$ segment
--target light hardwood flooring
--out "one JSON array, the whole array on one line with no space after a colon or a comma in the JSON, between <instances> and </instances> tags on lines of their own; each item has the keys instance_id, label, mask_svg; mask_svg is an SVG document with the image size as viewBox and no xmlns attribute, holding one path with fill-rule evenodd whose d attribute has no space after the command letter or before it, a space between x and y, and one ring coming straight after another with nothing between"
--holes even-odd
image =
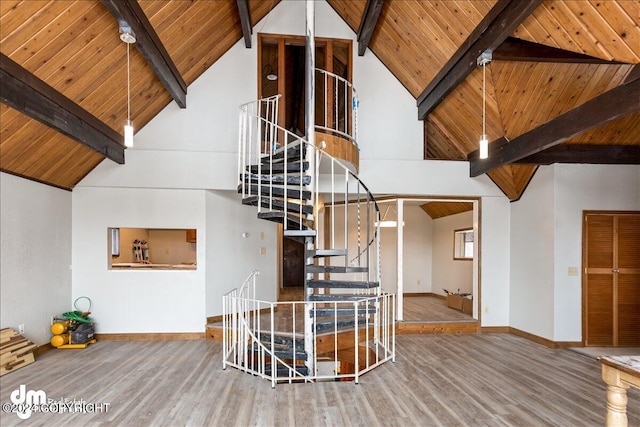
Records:
<instances>
[{"instance_id":1,"label":"light hardwood flooring","mask_svg":"<svg viewBox=\"0 0 640 427\"><path fill-rule=\"evenodd\" d=\"M272 390L270 383L231 368L222 370L220 341L100 341L83 350L53 350L44 354L34 363L0 378L0 401L9 402L9 394L22 383L29 389L43 389L49 398L83 399L90 403L110 403L109 412L97 414L33 414L30 419L21 422L15 414L2 413L1 426L17 425L192 426L292 426L296 425L361 426L389 425L398 426L600 426L604 424L605 404L605 386L600 377L600 365L593 359L565 349L551 349L510 334L398 336L397 341L397 362L386 364L363 376L357 385L352 382L329 382L313 384L280 384ZM629 426L640 425L640 392L629 389Z\"/></svg>"},{"instance_id":2,"label":"light hardwood flooring","mask_svg":"<svg viewBox=\"0 0 640 427\"><path fill-rule=\"evenodd\" d=\"M403 313L404 321L434 321L438 322L447 321L473 321L472 316L448 307L445 299L428 296L415 296L405 295L403 302Z\"/></svg>"}]
</instances>

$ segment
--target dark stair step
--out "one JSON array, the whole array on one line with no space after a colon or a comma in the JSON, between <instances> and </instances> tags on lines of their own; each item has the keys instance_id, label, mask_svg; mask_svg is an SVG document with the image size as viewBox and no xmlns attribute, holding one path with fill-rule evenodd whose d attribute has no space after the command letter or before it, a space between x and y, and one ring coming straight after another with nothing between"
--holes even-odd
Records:
<instances>
[{"instance_id":1,"label":"dark stair step","mask_svg":"<svg viewBox=\"0 0 640 427\"><path fill-rule=\"evenodd\" d=\"M368 272L368 268L366 267L337 266L313 265L306 265L306 273L357 273Z\"/></svg>"},{"instance_id":2,"label":"dark stair step","mask_svg":"<svg viewBox=\"0 0 640 427\"><path fill-rule=\"evenodd\" d=\"M257 215L258 218L282 224L284 224L285 218L286 215L287 229L304 230L308 229L307 221L298 216L291 214L286 214L283 212L279 212L274 211L270 212L262 212Z\"/></svg>"},{"instance_id":3,"label":"dark stair step","mask_svg":"<svg viewBox=\"0 0 640 427\"><path fill-rule=\"evenodd\" d=\"M276 210L283 211L285 204L283 200L279 199L271 198L263 196L260 201L261 206L266 208L270 208L270 200L271 202L271 208ZM287 211L295 213L299 213L302 206L302 214L313 214L313 205L302 205L296 203L288 202L286 203ZM241 202L245 205L257 206L259 197L257 196L249 196L244 198Z\"/></svg>"},{"instance_id":4,"label":"dark stair step","mask_svg":"<svg viewBox=\"0 0 640 427\"><path fill-rule=\"evenodd\" d=\"M308 300L311 301L324 302L322 301L331 302L342 301L351 303L355 301L365 300L369 298L375 298L377 295L364 295L342 294L313 294L308 296Z\"/></svg>"},{"instance_id":5,"label":"dark stair step","mask_svg":"<svg viewBox=\"0 0 640 427\"><path fill-rule=\"evenodd\" d=\"M245 182L251 182L252 184L256 184L260 182L264 185L272 184L275 185L284 185L285 179L285 174L261 174L260 176L256 173L252 173L245 175ZM302 185L309 185L311 181L311 176L307 175L291 174L286 174L286 181L288 185L295 185L299 186L302 181ZM242 179L242 176L239 177Z\"/></svg>"},{"instance_id":6,"label":"dark stair step","mask_svg":"<svg viewBox=\"0 0 640 427\"><path fill-rule=\"evenodd\" d=\"M304 338L294 338L288 335L284 335L274 334L274 345L284 346L289 347L293 347L294 343L298 350L304 350ZM266 345L270 346L271 340L271 334L263 332L259 334L260 341Z\"/></svg>"},{"instance_id":7,"label":"dark stair step","mask_svg":"<svg viewBox=\"0 0 640 427\"><path fill-rule=\"evenodd\" d=\"M271 187L266 185L258 186L257 184L245 185L245 192L251 195L258 195L258 192L265 196L287 198L310 200L311 198L311 192L304 190L301 192L295 188L287 188L286 195L283 187ZM238 193L242 193L242 183L238 187Z\"/></svg>"},{"instance_id":8,"label":"dark stair step","mask_svg":"<svg viewBox=\"0 0 640 427\"><path fill-rule=\"evenodd\" d=\"M349 320L339 320L335 323L333 320L324 322L319 322L314 324L313 326L316 332L321 332L337 330L349 328L354 328L356 324L355 320L352 318ZM366 320L363 318L358 320L358 326L363 326L366 324Z\"/></svg>"},{"instance_id":9,"label":"dark stair step","mask_svg":"<svg viewBox=\"0 0 640 427\"><path fill-rule=\"evenodd\" d=\"M357 310L358 315L370 315L375 314L377 310L374 305L367 305L369 306L364 306L357 309L342 307L335 308L331 307L325 307L317 308L311 311L311 317L318 317L316 318L325 317L333 317L353 316Z\"/></svg>"},{"instance_id":10,"label":"dark stair step","mask_svg":"<svg viewBox=\"0 0 640 427\"><path fill-rule=\"evenodd\" d=\"M301 151L300 142L298 141L291 143L284 147L278 149L271 155L264 156L261 160L263 164L271 162L283 162L285 159L285 151L286 153L286 158L287 162L294 161L298 161L304 158L306 154L307 150L306 144L303 144Z\"/></svg>"},{"instance_id":11,"label":"dark stair step","mask_svg":"<svg viewBox=\"0 0 640 427\"><path fill-rule=\"evenodd\" d=\"M311 250L307 251L307 257L321 258L323 257L346 256L348 251L345 249L318 249L316 250Z\"/></svg>"},{"instance_id":12,"label":"dark stair step","mask_svg":"<svg viewBox=\"0 0 640 427\"><path fill-rule=\"evenodd\" d=\"M281 345L274 344L274 348L273 355L279 358L292 360L294 359L307 361L307 356L306 352L302 349L298 348L294 351L292 347ZM271 343L266 341L261 343L267 348L265 350L267 354L271 353L270 349ZM254 343L254 345L248 349L251 352L257 352L259 349L258 343Z\"/></svg>"},{"instance_id":13,"label":"dark stair step","mask_svg":"<svg viewBox=\"0 0 640 427\"><path fill-rule=\"evenodd\" d=\"M278 163L255 165L250 165L245 168L249 172L257 174L260 168L261 173L267 174L272 173L284 173L285 171L288 173L298 173L303 172L309 169L309 162L303 161L305 162L287 162L286 167L283 162Z\"/></svg>"},{"instance_id":14,"label":"dark stair step","mask_svg":"<svg viewBox=\"0 0 640 427\"><path fill-rule=\"evenodd\" d=\"M290 377L290 368L279 363L277 364L276 377ZM307 366L301 365L295 365L295 371L304 376L308 375L309 371ZM272 369L272 364L265 364L265 374L271 377ZM291 374L291 376L295 377L295 374Z\"/></svg>"},{"instance_id":15,"label":"dark stair step","mask_svg":"<svg viewBox=\"0 0 640 427\"><path fill-rule=\"evenodd\" d=\"M379 286L379 282L357 281L326 280L317 280L313 279L307 281L307 286L311 288L341 288L364 289L368 289L375 288Z\"/></svg>"}]
</instances>

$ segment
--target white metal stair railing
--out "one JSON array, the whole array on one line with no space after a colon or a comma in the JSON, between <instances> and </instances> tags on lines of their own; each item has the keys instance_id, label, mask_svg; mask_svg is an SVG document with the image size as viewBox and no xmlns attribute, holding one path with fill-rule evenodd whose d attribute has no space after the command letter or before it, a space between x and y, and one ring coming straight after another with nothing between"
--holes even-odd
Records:
<instances>
[{"instance_id":1,"label":"white metal stair railing","mask_svg":"<svg viewBox=\"0 0 640 427\"><path fill-rule=\"evenodd\" d=\"M357 380L359 375L388 360L395 360L395 295L382 293L380 282L380 212L374 197L358 176L339 160L324 151L324 141L317 148L298 136L277 125L279 95L242 105L239 126L238 169L239 187L243 202L257 207L258 217L283 223L284 235L303 237L313 245L308 246L304 302L277 303L261 301L255 298L255 274L251 276L239 291L233 291L225 296L224 312L225 366L230 365L272 380L272 385L281 380L312 380L326 378L318 373L317 337L321 326L334 330L322 334L324 343L332 332L336 350L340 326L350 326L354 332L355 368L353 377ZM336 135L357 145L357 96L351 84L332 73L316 70L324 82L324 119L320 124L316 119L316 129ZM291 354L277 350L273 337L277 332L290 334ZM374 348L375 362L371 364L368 349L364 362L357 360L361 340ZM299 335L304 342L306 372L298 363L296 341ZM277 318L278 328L276 332L274 312L283 310L293 313L293 323ZM328 230L320 229L320 204L331 208L321 211L330 225ZM348 275L341 281L324 280L334 273ZM349 295L331 292L342 287L355 293ZM338 370L339 361L335 350L334 371ZM277 355L290 354L294 359L284 360ZM266 333L272 338L270 343L260 339ZM316 273L315 286L306 286ZM335 262L336 258L343 258L342 266ZM331 378L340 378L335 371ZM295 320L303 321L302 328ZM333 315L333 322L325 321ZM278 366L285 375L279 375ZM325 260L331 258L330 266ZM297 307L301 314L295 315Z\"/></svg>"},{"instance_id":2,"label":"white metal stair railing","mask_svg":"<svg viewBox=\"0 0 640 427\"><path fill-rule=\"evenodd\" d=\"M328 71L316 68L316 105L320 108L316 113L315 129L338 135L350 141L354 144L357 144L358 116L359 101L357 96L357 92L352 83L336 74L332 73Z\"/></svg>"},{"instance_id":3,"label":"white metal stair railing","mask_svg":"<svg viewBox=\"0 0 640 427\"><path fill-rule=\"evenodd\" d=\"M313 353L314 361L313 366L317 367L320 362L331 369L331 375L317 370L306 372L296 349L296 340L303 340L303 327L298 324L303 315L305 302L269 302L255 299L258 272L254 271L239 289L235 289L223 297L223 369L230 366L251 374L270 380L273 388L278 382L313 381L344 379L352 379L357 383L360 376L380 365L395 358L395 296L391 294L367 297L354 301L313 302L314 310L320 309L334 312L335 329L322 333L314 330L312 340L318 348L320 342L328 343L329 352L315 347ZM346 303L353 305L355 327L353 337L354 359L346 361L338 355L338 340L345 347L345 340L338 329L340 305ZM278 341L291 340L290 357L278 354ZM374 306L378 307L380 321L374 322L365 314L372 311ZM345 368L345 362L353 365L353 369ZM277 322L280 330L274 329ZM318 356L319 351L322 355L322 361ZM289 349L279 351L286 353Z\"/></svg>"}]
</instances>

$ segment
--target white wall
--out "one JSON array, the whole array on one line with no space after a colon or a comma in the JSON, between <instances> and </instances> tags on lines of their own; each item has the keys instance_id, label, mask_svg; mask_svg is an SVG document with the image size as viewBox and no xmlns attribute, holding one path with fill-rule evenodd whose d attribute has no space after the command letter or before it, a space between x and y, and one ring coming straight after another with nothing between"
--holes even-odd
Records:
<instances>
[{"instance_id":1,"label":"white wall","mask_svg":"<svg viewBox=\"0 0 640 427\"><path fill-rule=\"evenodd\" d=\"M540 167L536 173L521 199L511 205L511 255L510 296L511 326L544 338L553 339L554 312L553 307L554 267L554 168Z\"/></svg>"},{"instance_id":2,"label":"white wall","mask_svg":"<svg viewBox=\"0 0 640 427\"><path fill-rule=\"evenodd\" d=\"M473 260L453 260L453 251L454 240L453 237L454 230L458 230L473 227L473 211L469 211L440 218L433 220L433 257L432 280L432 292L437 294L444 295L443 289L453 292L461 291L459 292L473 294Z\"/></svg>"},{"instance_id":3,"label":"white wall","mask_svg":"<svg viewBox=\"0 0 640 427\"><path fill-rule=\"evenodd\" d=\"M229 191L206 191L206 234L208 243L206 253L207 266L206 275L206 316L216 316L222 314L222 296L231 290L240 286L253 270L259 270L260 274L257 279L257 290L256 297L265 301L277 301L277 225L271 222L257 219L255 208L242 205L237 194ZM265 248L265 255L260 254L261 247ZM247 238L242 237L242 233L249 233Z\"/></svg>"},{"instance_id":4,"label":"white wall","mask_svg":"<svg viewBox=\"0 0 640 427\"><path fill-rule=\"evenodd\" d=\"M418 206L412 206L405 203L403 209L405 226L403 232L403 279L404 293L422 293L431 292L432 260L432 219ZM383 289L389 292L397 292L397 227L381 228L382 277ZM391 206L384 220L397 220L396 209L396 202L389 203L379 203L382 216L390 205Z\"/></svg>"},{"instance_id":5,"label":"white wall","mask_svg":"<svg viewBox=\"0 0 640 427\"><path fill-rule=\"evenodd\" d=\"M51 338L50 327L50 318L72 309L71 287L71 192L44 185L0 172L0 228L1 232L0 261L0 328L11 328L18 331L18 324L24 324L26 338L38 345L47 344Z\"/></svg>"},{"instance_id":6,"label":"white wall","mask_svg":"<svg viewBox=\"0 0 640 427\"><path fill-rule=\"evenodd\" d=\"M511 326L554 341L582 341L582 311L581 307L582 289L581 275L582 257L582 210L640 210L640 166L582 165L554 165L540 167L520 201L513 203L511 207ZM579 276L568 276L568 267L578 267Z\"/></svg>"},{"instance_id":7,"label":"white wall","mask_svg":"<svg viewBox=\"0 0 640 427\"><path fill-rule=\"evenodd\" d=\"M205 282L207 235L202 232L205 228L205 195L203 191L195 190L123 189L76 187L73 192L73 298L87 295L93 302L93 317L97 321L97 333L203 332L205 321ZM125 270L107 270L107 231L109 227L158 228L198 229L197 259L198 270L181 271Z\"/></svg>"},{"instance_id":8,"label":"white wall","mask_svg":"<svg viewBox=\"0 0 640 427\"><path fill-rule=\"evenodd\" d=\"M403 237L403 285L405 293L423 293L432 291L432 259L433 255L432 240L432 219L418 206L412 206L405 203L403 209L403 213L405 225Z\"/></svg>"}]
</instances>

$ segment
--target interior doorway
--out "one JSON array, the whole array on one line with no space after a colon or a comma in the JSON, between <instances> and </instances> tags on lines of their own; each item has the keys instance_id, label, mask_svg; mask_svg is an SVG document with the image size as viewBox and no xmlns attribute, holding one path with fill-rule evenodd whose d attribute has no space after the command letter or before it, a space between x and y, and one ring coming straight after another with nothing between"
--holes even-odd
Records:
<instances>
[{"instance_id":1,"label":"interior doorway","mask_svg":"<svg viewBox=\"0 0 640 427\"><path fill-rule=\"evenodd\" d=\"M283 236L282 243L282 284L283 288L300 287L304 285L305 247L304 243L295 240L285 236Z\"/></svg>"}]
</instances>

